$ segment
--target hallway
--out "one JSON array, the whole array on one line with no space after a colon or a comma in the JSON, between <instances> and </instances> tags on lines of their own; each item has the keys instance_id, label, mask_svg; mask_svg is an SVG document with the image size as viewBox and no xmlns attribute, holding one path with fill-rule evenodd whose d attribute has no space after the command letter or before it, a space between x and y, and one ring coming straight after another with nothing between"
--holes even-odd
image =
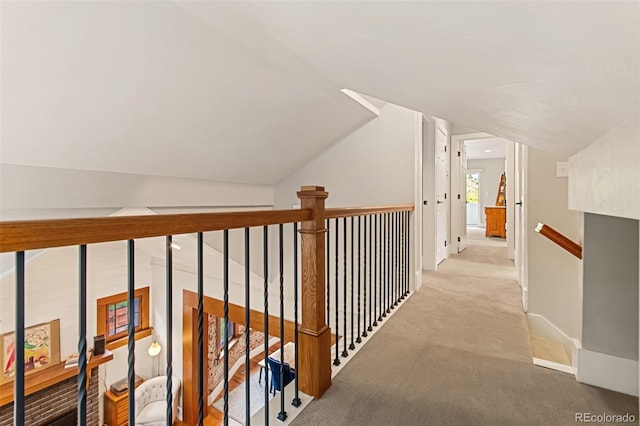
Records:
<instances>
[{"instance_id":1,"label":"hallway","mask_svg":"<svg viewBox=\"0 0 640 426\"><path fill-rule=\"evenodd\" d=\"M520 290L516 281L513 262L506 258L506 247L498 241L470 238L467 249L443 262L437 272L424 272L424 286L413 295L334 379L332 387L320 400L314 401L291 424L298 425L562 425L575 424L576 413L611 414L631 414L638 418L638 398L578 383L573 376L532 365L526 320L520 303Z\"/></svg>"}]
</instances>

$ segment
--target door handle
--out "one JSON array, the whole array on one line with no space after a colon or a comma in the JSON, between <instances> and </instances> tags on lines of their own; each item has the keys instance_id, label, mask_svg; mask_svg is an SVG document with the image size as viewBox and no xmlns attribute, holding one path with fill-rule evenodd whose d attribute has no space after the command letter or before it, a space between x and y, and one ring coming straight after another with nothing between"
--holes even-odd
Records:
<instances>
[{"instance_id":1,"label":"door handle","mask_svg":"<svg viewBox=\"0 0 640 426\"><path fill-rule=\"evenodd\" d=\"M521 206L524 204L521 202L517 202L516 201L515 206Z\"/></svg>"},{"instance_id":2,"label":"door handle","mask_svg":"<svg viewBox=\"0 0 640 426\"><path fill-rule=\"evenodd\" d=\"M437 204L441 204L445 202L443 201L437 200Z\"/></svg>"}]
</instances>

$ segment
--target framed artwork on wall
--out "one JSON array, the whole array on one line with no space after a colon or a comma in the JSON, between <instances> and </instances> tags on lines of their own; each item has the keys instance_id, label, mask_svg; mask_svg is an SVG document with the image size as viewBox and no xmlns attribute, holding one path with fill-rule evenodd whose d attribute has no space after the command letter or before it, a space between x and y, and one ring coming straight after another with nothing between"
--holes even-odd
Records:
<instances>
[{"instance_id":1,"label":"framed artwork on wall","mask_svg":"<svg viewBox=\"0 0 640 426\"><path fill-rule=\"evenodd\" d=\"M25 328L25 335L24 350L25 376L40 370L56 365L60 363L60 333L59 318L52 321L32 326ZM16 366L16 351L15 332L11 332L0 335L0 363L2 367L2 375L0 375L0 383L5 383L14 379Z\"/></svg>"}]
</instances>

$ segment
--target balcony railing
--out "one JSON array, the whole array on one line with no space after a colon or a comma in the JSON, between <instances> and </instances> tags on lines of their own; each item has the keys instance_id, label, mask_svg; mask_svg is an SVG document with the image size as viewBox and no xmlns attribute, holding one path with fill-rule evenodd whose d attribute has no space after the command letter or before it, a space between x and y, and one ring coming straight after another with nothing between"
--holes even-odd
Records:
<instances>
[{"instance_id":1,"label":"balcony railing","mask_svg":"<svg viewBox=\"0 0 640 426\"><path fill-rule=\"evenodd\" d=\"M319 399L331 385L332 345L335 349L334 366L350 353L410 292L411 205L362 208L325 209L327 194L322 187L306 186L299 193L301 209L246 212L0 222L0 253L15 253L15 342L25 342L25 289L28 285L25 251L68 246L78 246L78 351L80 355L77 379L77 407L79 424L87 424L87 375L92 367L87 358L87 342L88 252L87 247L95 243L127 241L127 284L128 306L132 306L136 287L135 262L137 238L164 237L165 264L166 384L166 423L171 425L175 414L173 389L174 313L174 250L173 237L182 234L195 234L197 250L197 292L186 294L183 308L182 367L183 378L182 419L185 424L203 424L208 411L206 375L205 316L215 311L228 329L230 321L245 326L245 424L251 422L250 383L249 328L264 332L264 357L269 356L269 335L278 337L280 349L279 372L265 368L264 423L269 424L269 374L279 374L279 384L285 381L285 342L293 342L295 349L295 375L292 398L287 401L284 385L280 391L278 419L287 419L287 411L300 406L300 392ZM205 233L222 232L222 299L216 307L206 307L205 268ZM230 302L230 263L229 230L244 230L244 307ZM251 310L250 241L258 231L262 241L262 310ZM13 386L14 424L25 425L25 397L30 391L25 386L25 363L16 362ZM136 381L134 310L128 309L127 374L128 388L134 390ZM225 355L223 371L224 425L229 423L229 356ZM277 271L269 271L273 259L269 235L272 228L276 229ZM128 424L135 424L136 412L135 391L128 394ZM277 283L278 306L274 309L270 304L272 288L271 279ZM15 360L24 360L24 345L16 344ZM285 300L293 302L293 315L286 319ZM285 227L291 227L292 240L285 239ZM229 335L225 332L224 347L229 349ZM292 265L292 271L286 271L285 263Z\"/></svg>"}]
</instances>

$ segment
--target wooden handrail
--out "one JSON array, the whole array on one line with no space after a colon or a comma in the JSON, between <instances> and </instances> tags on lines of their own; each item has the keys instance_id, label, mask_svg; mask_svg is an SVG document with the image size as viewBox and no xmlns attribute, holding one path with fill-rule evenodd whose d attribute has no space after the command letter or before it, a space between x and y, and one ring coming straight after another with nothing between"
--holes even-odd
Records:
<instances>
[{"instance_id":1,"label":"wooden handrail","mask_svg":"<svg viewBox=\"0 0 640 426\"><path fill-rule=\"evenodd\" d=\"M582 260L582 247L554 229L547 225L539 223L535 229L535 231L542 235L546 237L578 258Z\"/></svg>"},{"instance_id":2,"label":"wooden handrail","mask_svg":"<svg viewBox=\"0 0 640 426\"><path fill-rule=\"evenodd\" d=\"M313 212L309 209L298 209L294 210L274 210L243 212L208 213L157 215L70 219L0 222L0 252L11 252L86 244L128 240L133 239L193 233L307 221L311 219Z\"/></svg>"},{"instance_id":3,"label":"wooden handrail","mask_svg":"<svg viewBox=\"0 0 640 426\"><path fill-rule=\"evenodd\" d=\"M96 243L119 241L133 239L204 232L307 221L312 219L312 211L308 208L294 210L270 210L260 211L184 214L131 216L96 218L62 219L0 222L0 253ZM347 208L333 208L325 210L327 219L413 210L413 205Z\"/></svg>"},{"instance_id":4,"label":"wooden handrail","mask_svg":"<svg viewBox=\"0 0 640 426\"><path fill-rule=\"evenodd\" d=\"M396 206L361 207L337 208L327 208L325 211L325 218L330 219L374 214L409 211L414 211L414 205L398 205Z\"/></svg>"}]
</instances>

